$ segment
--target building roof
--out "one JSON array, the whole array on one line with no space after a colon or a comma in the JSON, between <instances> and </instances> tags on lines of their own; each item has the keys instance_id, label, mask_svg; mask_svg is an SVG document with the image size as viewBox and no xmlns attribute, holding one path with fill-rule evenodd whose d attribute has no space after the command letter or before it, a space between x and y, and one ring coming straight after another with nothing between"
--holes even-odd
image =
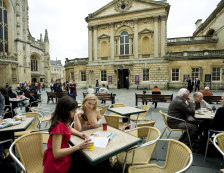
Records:
<instances>
[{"instance_id":1,"label":"building roof","mask_svg":"<svg viewBox=\"0 0 224 173\"><path fill-rule=\"evenodd\" d=\"M61 60L50 60L51 65L56 66L62 66Z\"/></svg>"}]
</instances>

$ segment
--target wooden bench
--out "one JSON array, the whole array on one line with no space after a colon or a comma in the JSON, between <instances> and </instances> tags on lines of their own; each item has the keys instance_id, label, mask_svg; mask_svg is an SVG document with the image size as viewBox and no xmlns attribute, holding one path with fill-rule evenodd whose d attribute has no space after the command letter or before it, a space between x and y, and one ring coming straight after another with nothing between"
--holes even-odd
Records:
<instances>
[{"instance_id":1,"label":"wooden bench","mask_svg":"<svg viewBox=\"0 0 224 173\"><path fill-rule=\"evenodd\" d=\"M114 104L115 102L115 98L116 94L109 93L111 94L107 93L94 93L98 98L98 100L102 100L111 101L111 104ZM83 98L85 98L85 96L89 93L83 92L83 93Z\"/></svg>"},{"instance_id":2,"label":"wooden bench","mask_svg":"<svg viewBox=\"0 0 224 173\"><path fill-rule=\"evenodd\" d=\"M221 103L221 98L223 97L220 96L203 96L203 98L206 102L212 104L210 103L216 102L217 105L220 101Z\"/></svg>"},{"instance_id":3,"label":"wooden bench","mask_svg":"<svg viewBox=\"0 0 224 173\"><path fill-rule=\"evenodd\" d=\"M47 103L48 105L49 101L52 101L54 104L54 99L55 99L57 103L58 99L62 98L61 97L69 95L69 93L67 92L47 92L46 90L47 96Z\"/></svg>"},{"instance_id":4,"label":"wooden bench","mask_svg":"<svg viewBox=\"0 0 224 173\"><path fill-rule=\"evenodd\" d=\"M138 106L138 102L171 102L173 99L173 94L169 95L151 94L139 94L135 93L135 98L136 104L134 105ZM156 105L155 106L156 108Z\"/></svg>"}]
</instances>

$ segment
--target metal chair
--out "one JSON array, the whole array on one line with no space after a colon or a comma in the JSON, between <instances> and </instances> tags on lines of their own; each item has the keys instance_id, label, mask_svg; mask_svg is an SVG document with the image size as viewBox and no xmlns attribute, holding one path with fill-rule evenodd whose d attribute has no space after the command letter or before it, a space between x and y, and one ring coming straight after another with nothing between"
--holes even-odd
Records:
<instances>
[{"instance_id":1,"label":"metal chair","mask_svg":"<svg viewBox=\"0 0 224 173\"><path fill-rule=\"evenodd\" d=\"M4 120L4 116L8 113L12 113L11 114L13 118L13 114L12 105L6 105L4 106L8 108L3 112L2 116L3 114L3 118Z\"/></svg>"},{"instance_id":2,"label":"metal chair","mask_svg":"<svg viewBox=\"0 0 224 173\"><path fill-rule=\"evenodd\" d=\"M169 131L169 133L167 137L168 139L170 135L173 131L175 131L187 132L187 133L190 146L191 150L192 148L192 146L189 133L188 128L186 124L186 121L185 120L170 116L165 114L160 110L161 111L159 111L163 118L164 122L166 126L161 136L161 139L163 135L167 128ZM168 117L179 120L185 123L186 129L173 129L170 127L169 127L166 117ZM162 148L164 148L165 144L164 145Z\"/></svg>"},{"instance_id":3,"label":"metal chair","mask_svg":"<svg viewBox=\"0 0 224 173\"><path fill-rule=\"evenodd\" d=\"M173 139L159 139L159 141L163 141L167 142L168 140L168 146L165 163L164 166L160 166L156 164L137 165L131 166L128 168L129 173L140 173L138 172L145 173L153 172L158 173L156 172L165 173L180 173L184 172L188 170L192 164L193 160L193 157L192 152L189 147L188 147L183 143Z\"/></svg>"},{"instance_id":4,"label":"metal chair","mask_svg":"<svg viewBox=\"0 0 224 173\"><path fill-rule=\"evenodd\" d=\"M143 143L139 145L133 147L129 149L125 152L123 152L117 155L117 159L119 163L123 164L123 173L125 170L125 166L128 165L137 165L148 164L156 147L156 146L161 134L159 130L157 128L151 127L147 127L143 126L145 127L139 127L134 129L129 133L132 134L131 132L135 131L139 131L138 134L140 134L136 137L147 137L146 143ZM146 135L144 132L144 128L145 129L149 132ZM143 133L142 135L141 132L143 132Z\"/></svg>"},{"instance_id":5,"label":"metal chair","mask_svg":"<svg viewBox=\"0 0 224 173\"><path fill-rule=\"evenodd\" d=\"M22 136L15 140L10 147L9 150L10 155L15 162L17 163L24 173L28 172L31 173L36 173L43 172L43 164L42 166L43 158L43 144L47 141L43 139L45 137L41 134L48 132L36 132L34 133L30 133ZM16 150L16 151L18 154L19 160L14 153L14 145Z\"/></svg>"},{"instance_id":6,"label":"metal chair","mask_svg":"<svg viewBox=\"0 0 224 173\"><path fill-rule=\"evenodd\" d=\"M213 139L213 144L222 155L224 158L224 133L220 133L216 135Z\"/></svg>"},{"instance_id":7,"label":"metal chair","mask_svg":"<svg viewBox=\"0 0 224 173\"><path fill-rule=\"evenodd\" d=\"M208 138L207 139L205 153L204 160L206 160L208 148L209 146L209 142L212 144L214 144L212 139L210 138L210 134L211 132L218 133L223 133L224 131L220 131L209 129L208 132Z\"/></svg>"}]
</instances>

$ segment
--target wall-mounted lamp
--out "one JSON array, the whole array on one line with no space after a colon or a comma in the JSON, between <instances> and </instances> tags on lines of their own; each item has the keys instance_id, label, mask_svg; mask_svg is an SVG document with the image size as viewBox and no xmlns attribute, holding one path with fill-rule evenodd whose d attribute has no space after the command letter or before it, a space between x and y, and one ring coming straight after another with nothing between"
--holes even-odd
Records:
<instances>
[{"instance_id":1,"label":"wall-mounted lamp","mask_svg":"<svg viewBox=\"0 0 224 173\"><path fill-rule=\"evenodd\" d=\"M160 71L160 67L158 67L158 71Z\"/></svg>"},{"instance_id":2,"label":"wall-mounted lamp","mask_svg":"<svg viewBox=\"0 0 224 173\"><path fill-rule=\"evenodd\" d=\"M95 71L91 70L88 72L92 73Z\"/></svg>"}]
</instances>

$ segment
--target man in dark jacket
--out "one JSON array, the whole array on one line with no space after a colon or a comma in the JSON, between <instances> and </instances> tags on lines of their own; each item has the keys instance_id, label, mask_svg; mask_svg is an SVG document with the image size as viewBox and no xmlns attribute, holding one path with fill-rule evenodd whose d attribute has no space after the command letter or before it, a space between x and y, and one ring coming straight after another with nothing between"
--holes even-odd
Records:
<instances>
[{"instance_id":1,"label":"man in dark jacket","mask_svg":"<svg viewBox=\"0 0 224 173\"><path fill-rule=\"evenodd\" d=\"M189 98L189 91L185 88L183 88L179 90L177 95L174 100L170 103L168 110L168 115L170 116L172 116L167 118L167 121L170 127L174 129L186 129L186 125L187 125L190 137L192 144L197 138L198 128L197 123L193 117L195 113L195 106L193 102L194 100ZM189 141L187 136L186 133L184 133L179 140L188 145L189 145ZM173 119L176 118L181 119L186 121L187 122L185 126L185 122L175 119ZM174 117L174 118L172 118L170 117Z\"/></svg>"}]
</instances>

